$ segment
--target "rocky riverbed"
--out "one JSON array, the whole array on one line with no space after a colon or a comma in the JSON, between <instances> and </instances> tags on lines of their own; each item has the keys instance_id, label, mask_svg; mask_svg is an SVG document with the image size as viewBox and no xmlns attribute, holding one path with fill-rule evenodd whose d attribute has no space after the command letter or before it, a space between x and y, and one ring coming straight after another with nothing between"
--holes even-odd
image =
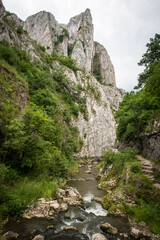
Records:
<instances>
[{"instance_id":1,"label":"rocky riverbed","mask_svg":"<svg viewBox=\"0 0 160 240\"><path fill-rule=\"evenodd\" d=\"M69 181L64 189L59 189L57 193L57 198L47 201L43 198L39 199L36 205L30 205L20 218L12 219L5 224L3 230L4 234L2 239L32 240L55 240L66 239L77 240L82 239L101 240L112 239L118 240L132 239L130 240L139 239L151 239L158 240L159 236L152 235L144 223L137 224L131 219L129 219L120 212L115 214L109 214L102 206L103 200L106 192L98 189L98 182L96 179L98 172L96 165L90 162L85 165L81 165L77 174ZM113 189L115 184L110 182L110 189ZM99 175L99 179L103 176Z\"/></svg>"}]
</instances>

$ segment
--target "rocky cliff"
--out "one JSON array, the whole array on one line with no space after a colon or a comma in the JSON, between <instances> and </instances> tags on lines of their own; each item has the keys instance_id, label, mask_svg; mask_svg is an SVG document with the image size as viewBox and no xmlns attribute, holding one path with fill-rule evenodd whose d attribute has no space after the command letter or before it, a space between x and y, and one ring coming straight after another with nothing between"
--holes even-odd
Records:
<instances>
[{"instance_id":1,"label":"rocky cliff","mask_svg":"<svg viewBox=\"0 0 160 240\"><path fill-rule=\"evenodd\" d=\"M130 147L135 148L135 149L138 153L142 153L144 156L148 156L149 159L155 160L159 160L160 158L160 134L159 130L160 128L160 124L159 115L156 119L149 121L148 122L147 126L145 131L144 131L140 134L139 138L134 138L127 143L124 143L120 140L118 140L117 148L122 149Z\"/></svg>"},{"instance_id":2,"label":"rocky cliff","mask_svg":"<svg viewBox=\"0 0 160 240\"><path fill-rule=\"evenodd\" d=\"M82 13L70 19L69 23L67 25L58 23L53 15L50 13L43 11L27 18L25 22L21 20L14 14L7 13L3 6L1 9L2 13L1 15L2 21L0 39L5 39L13 44L18 44L23 49L25 49L33 56L40 59L40 57L36 43L33 39L43 46L49 54L54 50L58 53L75 59L79 69L76 73L66 66L58 65L58 68L65 73L68 79L68 88L72 95L74 92L74 83L82 89L80 97L84 99L87 109L87 118L84 119L83 115L80 113L77 119L73 119L73 124L79 128L80 135L84 143L82 150L79 154L80 157L101 157L104 151L109 147L114 145L116 137L116 125L114 117L114 110L118 108L119 104L123 97L124 93L123 91L116 88L114 69L109 56L105 48L101 44L94 42L93 35L94 27L93 29L92 17L89 9ZM51 70L54 71L53 65Z\"/></svg>"}]
</instances>

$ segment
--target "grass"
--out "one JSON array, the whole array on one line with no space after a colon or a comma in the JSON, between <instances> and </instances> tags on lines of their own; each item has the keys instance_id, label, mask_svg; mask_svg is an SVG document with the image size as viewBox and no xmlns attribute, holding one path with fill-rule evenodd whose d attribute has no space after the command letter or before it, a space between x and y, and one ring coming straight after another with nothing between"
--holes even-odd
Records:
<instances>
[{"instance_id":1,"label":"grass","mask_svg":"<svg viewBox=\"0 0 160 240\"><path fill-rule=\"evenodd\" d=\"M158 234L156 233L160 234L160 220L159 207L155 205L155 206L144 203L146 202L141 202L141 205L137 207L131 206L133 207L129 207L126 209L126 213L134 217L134 219L138 222L143 221L147 223L151 229L153 233Z\"/></svg>"},{"instance_id":2,"label":"grass","mask_svg":"<svg viewBox=\"0 0 160 240\"><path fill-rule=\"evenodd\" d=\"M129 216L132 216L138 222L143 221L147 223L153 233L160 234L160 190L155 188L152 181L147 178L141 171L141 165L139 161L135 157L135 152L131 149L125 149L118 153L114 153L110 150L104 153L99 167L104 170L112 164L112 168L109 173L106 179L99 183L107 189L109 188L105 182L111 179L118 179L117 186L113 189L111 193L105 196L104 201L104 207L108 209L109 211L113 213L117 210L120 210ZM127 204L126 197L131 196L134 200L136 205L131 205ZM120 198L118 196L122 195L121 203L116 203L116 197ZM128 179L126 181L126 175L128 175Z\"/></svg>"},{"instance_id":3,"label":"grass","mask_svg":"<svg viewBox=\"0 0 160 240\"><path fill-rule=\"evenodd\" d=\"M8 188L8 191L3 198L3 200L0 206L0 219L3 219L9 215L12 216L21 214L25 209L28 204L36 203L38 198L42 198L48 199L55 196L59 184L58 180L51 180L42 176L40 177L35 179L31 179L27 177L20 181L20 180L14 183L14 186Z\"/></svg>"}]
</instances>

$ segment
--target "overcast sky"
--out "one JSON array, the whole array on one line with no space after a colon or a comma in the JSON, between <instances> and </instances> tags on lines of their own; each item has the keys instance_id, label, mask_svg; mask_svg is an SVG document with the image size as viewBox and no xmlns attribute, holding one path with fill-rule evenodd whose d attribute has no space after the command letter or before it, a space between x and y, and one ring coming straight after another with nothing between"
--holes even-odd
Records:
<instances>
[{"instance_id":1,"label":"overcast sky","mask_svg":"<svg viewBox=\"0 0 160 240\"><path fill-rule=\"evenodd\" d=\"M137 64L146 50L145 46L150 38L154 37L155 33L159 33L160 23L160 0L2 0L7 11L16 13L20 18L24 20L29 16L43 10L51 12L59 23L68 23L70 18L80 13L85 11L86 8L90 8L93 19L94 29L94 39L104 45L108 52L115 69L117 87L122 88L130 92L137 83L138 74L143 71L143 67L138 66Z\"/></svg>"}]
</instances>

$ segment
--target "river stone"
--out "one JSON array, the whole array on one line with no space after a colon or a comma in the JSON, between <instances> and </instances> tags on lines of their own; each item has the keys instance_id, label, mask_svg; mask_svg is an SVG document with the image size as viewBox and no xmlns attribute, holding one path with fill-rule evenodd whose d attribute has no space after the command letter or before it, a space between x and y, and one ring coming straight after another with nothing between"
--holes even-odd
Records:
<instances>
[{"instance_id":1,"label":"river stone","mask_svg":"<svg viewBox=\"0 0 160 240\"><path fill-rule=\"evenodd\" d=\"M103 198L97 197L93 197L93 199L91 199L102 204L103 202Z\"/></svg>"},{"instance_id":2,"label":"river stone","mask_svg":"<svg viewBox=\"0 0 160 240\"><path fill-rule=\"evenodd\" d=\"M70 231L68 230L77 231L77 228L73 226L68 226L63 229L66 231Z\"/></svg>"},{"instance_id":3,"label":"river stone","mask_svg":"<svg viewBox=\"0 0 160 240\"><path fill-rule=\"evenodd\" d=\"M118 230L117 232L117 229L112 226L108 223L104 223L106 224L102 224L100 227L103 231L108 233L117 234Z\"/></svg>"},{"instance_id":4,"label":"river stone","mask_svg":"<svg viewBox=\"0 0 160 240\"><path fill-rule=\"evenodd\" d=\"M45 228L47 229L54 229L56 227L54 225L50 225Z\"/></svg>"},{"instance_id":5,"label":"river stone","mask_svg":"<svg viewBox=\"0 0 160 240\"><path fill-rule=\"evenodd\" d=\"M40 203L45 203L47 201L43 198L39 198L38 201Z\"/></svg>"},{"instance_id":6,"label":"river stone","mask_svg":"<svg viewBox=\"0 0 160 240\"><path fill-rule=\"evenodd\" d=\"M60 211L64 211L64 212L68 210L68 205L66 203L62 203L60 206Z\"/></svg>"},{"instance_id":7,"label":"river stone","mask_svg":"<svg viewBox=\"0 0 160 240\"><path fill-rule=\"evenodd\" d=\"M141 231L140 230L133 227L131 229L131 235L136 238L136 239L140 237L141 233Z\"/></svg>"},{"instance_id":8,"label":"river stone","mask_svg":"<svg viewBox=\"0 0 160 240\"><path fill-rule=\"evenodd\" d=\"M67 204L72 205L80 204L81 199L82 201L82 196L80 194L77 190L78 189L71 187L66 188L65 190L61 189L59 189L57 194L59 199L63 201L63 202Z\"/></svg>"},{"instance_id":9,"label":"river stone","mask_svg":"<svg viewBox=\"0 0 160 240\"><path fill-rule=\"evenodd\" d=\"M9 231L4 234L3 235L4 238L8 240L9 239L15 239L20 235L12 231Z\"/></svg>"},{"instance_id":10,"label":"river stone","mask_svg":"<svg viewBox=\"0 0 160 240\"><path fill-rule=\"evenodd\" d=\"M36 235L33 239L34 240L44 240L44 237L43 236L39 234L40 235Z\"/></svg>"},{"instance_id":11,"label":"river stone","mask_svg":"<svg viewBox=\"0 0 160 240\"><path fill-rule=\"evenodd\" d=\"M107 238L103 235L99 233L93 235L92 236L91 240L107 240Z\"/></svg>"},{"instance_id":12,"label":"river stone","mask_svg":"<svg viewBox=\"0 0 160 240\"><path fill-rule=\"evenodd\" d=\"M50 208L53 208L55 210L59 210L60 205L59 204L56 200L54 202L50 204Z\"/></svg>"}]
</instances>

